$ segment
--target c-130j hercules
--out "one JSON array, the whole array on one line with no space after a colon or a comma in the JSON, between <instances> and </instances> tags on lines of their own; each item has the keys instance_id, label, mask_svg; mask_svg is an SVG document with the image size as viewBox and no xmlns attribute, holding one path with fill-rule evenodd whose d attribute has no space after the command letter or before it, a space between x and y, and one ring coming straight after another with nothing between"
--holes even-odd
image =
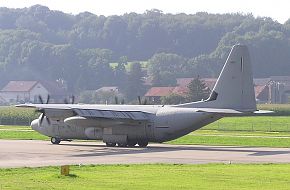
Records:
<instances>
[{"instance_id":1,"label":"c-130j hercules","mask_svg":"<svg viewBox=\"0 0 290 190\"><path fill-rule=\"evenodd\" d=\"M137 144L141 147L146 147L149 142L164 142L178 138L198 129L223 117L232 116L238 116L259 113L263 113L263 111L257 111L255 98L253 81L250 58L248 48L242 44L233 46L214 87L208 99L200 101L176 105L102 105L58 104L27 104L17 105L17 107L22 107L33 108L42 113L39 118L32 121L31 125L32 129L42 134L51 137L52 144L58 144L63 140L81 139L84 140L102 140L108 146L132 147Z\"/></svg>"}]
</instances>

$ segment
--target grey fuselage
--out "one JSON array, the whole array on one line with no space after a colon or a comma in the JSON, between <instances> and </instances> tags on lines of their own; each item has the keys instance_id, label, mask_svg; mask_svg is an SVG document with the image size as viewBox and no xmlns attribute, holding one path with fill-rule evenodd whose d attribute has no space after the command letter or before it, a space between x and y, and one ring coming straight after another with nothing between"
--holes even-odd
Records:
<instances>
[{"instance_id":1,"label":"grey fuselage","mask_svg":"<svg viewBox=\"0 0 290 190\"><path fill-rule=\"evenodd\" d=\"M32 129L44 135L61 139L71 139L94 140L102 140L105 142L114 142L118 143L127 140L136 140L134 141L144 140L150 142L162 142L172 140L180 137L200 128L221 118L221 115L217 114L201 112L196 112L196 109L170 106L150 105L90 105L90 109L129 111L141 111L145 113L149 116L149 119L142 121L134 121L107 119L106 118L92 119L82 118L74 115L74 113L70 113L65 115L61 115L61 111L54 113L46 113L50 120L50 124L44 119L41 125L38 118L31 123Z\"/></svg>"}]
</instances>

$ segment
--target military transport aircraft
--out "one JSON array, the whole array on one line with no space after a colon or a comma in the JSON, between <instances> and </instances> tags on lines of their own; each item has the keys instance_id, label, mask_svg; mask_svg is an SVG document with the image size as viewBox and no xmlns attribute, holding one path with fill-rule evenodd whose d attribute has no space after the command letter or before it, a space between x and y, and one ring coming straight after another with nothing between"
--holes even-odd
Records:
<instances>
[{"instance_id":1,"label":"military transport aircraft","mask_svg":"<svg viewBox=\"0 0 290 190\"><path fill-rule=\"evenodd\" d=\"M102 140L108 146L132 147L138 144L141 147L146 147L149 142L162 142L172 140L178 138L226 116L237 116L258 113L256 106L250 58L248 48L243 45L234 45L225 63L218 79L208 99L194 102L176 105L103 105L69 104L28 104L16 105L19 107L33 108L42 113L39 118L32 121L31 125L32 129L44 135L51 137L51 143L58 144L64 140L80 139L85 140Z\"/></svg>"}]
</instances>

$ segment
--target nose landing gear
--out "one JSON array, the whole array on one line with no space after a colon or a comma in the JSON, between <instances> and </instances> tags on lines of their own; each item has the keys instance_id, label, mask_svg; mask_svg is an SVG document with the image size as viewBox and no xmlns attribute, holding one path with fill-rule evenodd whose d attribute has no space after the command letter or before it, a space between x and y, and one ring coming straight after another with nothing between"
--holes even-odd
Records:
<instances>
[{"instance_id":1,"label":"nose landing gear","mask_svg":"<svg viewBox=\"0 0 290 190\"><path fill-rule=\"evenodd\" d=\"M51 137L51 143L54 144L59 144L61 141L61 139L53 137Z\"/></svg>"}]
</instances>

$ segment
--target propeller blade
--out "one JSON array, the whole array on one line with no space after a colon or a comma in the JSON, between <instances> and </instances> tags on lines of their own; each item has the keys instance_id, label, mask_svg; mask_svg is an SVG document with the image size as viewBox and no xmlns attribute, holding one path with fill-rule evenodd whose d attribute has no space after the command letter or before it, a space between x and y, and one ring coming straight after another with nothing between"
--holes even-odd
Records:
<instances>
[{"instance_id":1,"label":"propeller blade","mask_svg":"<svg viewBox=\"0 0 290 190\"><path fill-rule=\"evenodd\" d=\"M51 124L51 123L48 117L46 117L46 120L49 125Z\"/></svg>"},{"instance_id":2,"label":"propeller blade","mask_svg":"<svg viewBox=\"0 0 290 190\"><path fill-rule=\"evenodd\" d=\"M139 97L138 95L138 101L140 106L142 104L141 99L140 95Z\"/></svg>"},{"instance_id":3,"label":"propeller blade","mask_svg":"<svg viewBox=\"0 0 290 190\"><path fill-rule=\"evenodd\" d=\"M46 104L48 104L50 99L50 95L48 93L47 98Z\"/></svg>"},{"instance_id":4,"label":"propeller blade","mask_svg":"<svg viewBox=\"0 0 290 190\"><path fill-rule=\"evenodd\" d=\"M122 105L125 104L125 100L123 98L121 102Z\"/></svg>"},{"instance_id":5,"label":"propeller blade","mask_svg":"<svg viewBox=\"0 0 290 190\"><path fill-rule=\"evenodd\" d=\"M118 104L118 98L119 97L115 96L115 104Z\"/></svg>"},{"instance_id":6,"label":"propeller blade","mask_svg":"<svg viewBox=\"0 0 290 190\"><path fill-rule=\"evenodd\" d=\"M41 115L40 122L40 124L41 126L45 115L44 114L43 112Z\"/></svg>"},{"instance_id":7,"label":"propeller blade","mask_svg":"<svg viewBox=\"0 0 290 190\"><path fill-rule=\"evenodd\" d=\"M65 105L66 104L70 104L69 103L67 99L66 97L64 100Z\"/></svg>"},{"instance_id":8,"label":"propeller blade","mask_svg":"<svg viewBox=\"0 0 290 190\"><path fill-rule=\"evenodd\" d=\"M74 104L75 100L75 96L73 94L71 98L72 98L72 99L71 103Z\"/></svg>"},{"instance_id":9,"label":"propeller blade","mask_svg":"<svg viewBox=\"0 0 290 190\"><path fill-rule=\"evenodd\" d=\"M143 103L143 105L147 105L147 99L145 99Z\"/></svg>"},{"instance_id":10,"label":"propeller blade","mask_svg":"<svg viewBox=\"0 0 290 190\"><path fill-rule=\"evenodd\" d=\"M38 98L40 103L43 104L43 100L41 96L39 94Z\"/></svg>"}]
</instances>

